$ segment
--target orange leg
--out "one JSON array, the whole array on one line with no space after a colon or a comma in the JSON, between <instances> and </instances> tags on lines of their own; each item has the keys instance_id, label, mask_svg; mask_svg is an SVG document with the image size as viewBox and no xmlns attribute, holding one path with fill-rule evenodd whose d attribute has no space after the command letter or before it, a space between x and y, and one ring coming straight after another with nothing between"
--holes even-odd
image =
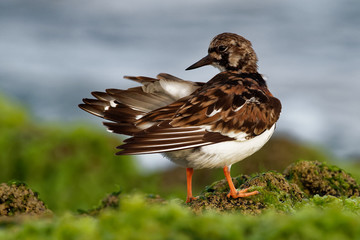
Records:
<instances>
[{"instance_id":1,"label":"orange leg","mask_svg":"<svg viewBox=\"0 0 360 240\"><path fill-rule=\"evenodd\" d=\"M192 196L192 182L193 168L186 168L187 182L187 196L186 203L188 203L192 201L193 200L197 199L197 198Z\"/></svg>"},{"instance_id":2,"label":"orange leg","mask_svg":"<svg viewBox=\"0 0 360 240\"><path fill-rule=\"evenodd\" d=\"M232 179L230 175L230 168L227 166L226 165L223 169L224 173L225 176L230 188L230 193L226 196L228 197L237 198L241 197L245 197L255 195L259 193L258 191L248 192L247 192L249 188L243 189L239 191L237 190L236 189L233 183Z\"/></svg>"}]
</instances>

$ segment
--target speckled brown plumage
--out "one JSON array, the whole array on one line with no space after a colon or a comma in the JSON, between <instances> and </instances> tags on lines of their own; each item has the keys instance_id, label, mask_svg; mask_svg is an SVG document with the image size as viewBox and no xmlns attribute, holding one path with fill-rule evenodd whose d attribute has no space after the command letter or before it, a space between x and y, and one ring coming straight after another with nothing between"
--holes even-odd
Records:
<instances>
[{"instance_id":1,"label":"speckled brown plumage","mask_svg":"<svg viewBox=\"0 0 360 240\"><path fill-rule=\"evenodd\" d=\"M123 145L118 146L118 155L133 154L162 153L172 161L187 168L188 190L187 202L193 199L191 192L191 183L192 169L222 167L231 189L229 195L235 198L254 195L258 192L247 192L247 188L238 192L232 184L229 166L249 156L261 148L269 139L273 133L281 111L281 102L271 94L261 74L257 70L257 57L250 41L234 33L223 33L216 36L210 43L207 55L186 69L190 70L207 65L212 65L222 71L206 83L192 82L183 80L168 74L159 74L157 78L141 77L124 77L143 85L125 90L113 89L108 89L104 92L93 92L94 99L84 99L84 104L78 105L85 111L110 121L104 123L110 132L132 136L125 140Z\"/></svg>"}]
</instances>

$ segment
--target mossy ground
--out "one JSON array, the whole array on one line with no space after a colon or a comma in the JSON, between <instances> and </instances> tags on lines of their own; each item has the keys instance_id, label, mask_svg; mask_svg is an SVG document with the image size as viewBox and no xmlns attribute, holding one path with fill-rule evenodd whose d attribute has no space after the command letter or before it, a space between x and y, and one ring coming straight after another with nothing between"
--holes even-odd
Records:
<instances>
[{"instance_id":1,"label":"mossy ground","mask_svg":"<svg viewBox=\"0 0 360 240\"><path fill-rule=\"evenodd\" d=\"M45 205L38 197L37 193L35 193L30 189L23 183L12 183L8 184L2 183L0 186L0 217L9 216L17 216L26 214L31 215L39 215L50 214L51 212Z\"/></svg>"},{"instance_id":2,"label":"mossy ground","mask_svg":"<svg viewBox=\"0 0 360 240\"><path fill-rule=\"evenodd\" d=\"M233 199L226 196L229 191L228 185L225 179L215 182L209 186L199 195L198 199L192 201L188 205L193 211L198 213L204 210L210 210L240 212L244 214L258 214L265 210L272 209L283 212L291 212L297 204L305 199L313 198L316 195L323 196L327 195L337 197L358 197L360 188L359 185L350 175L340 168L315 161L300 161L285 168L284 175L275 171L270 171L252 176L244 175L233 178L234 186L241 189L250 188L250 191L256 190L260 193L250 197ZM37 198L37 194L27 188L25 184L0 184L0 212L1 216L9 216L26 213L33 214L42 214L49 212L42 201ZM117 208L119 205L119 199L122 193L119 191L108 195L101 203L99 207L86 211L81 212L92 215L96 215L104 209L109 208ZM149 202L156 203L165 201L158 197L150 197Z\"/></svg>"},{"instance_id":3,"label":"mossy ground","mask_svg":"<svg viewBox=\"0 0 360 240\"><path fill-rule=\"evenodd\" d=\"M134 194L136 195L121 195L117 209L103 209L95 217L82 214L66 213L52 219L24 219L21 223L9 225L5 228L0 228L0 238L9 240L20 239L40 240L45 239L84 239L88 240L107 239L131 239L135 240L152 239L170 239L174 240L201 239L245 239L249 240L262 239L280 240L285 239L323 239L338 240L357 239L360 235L360 206L360 198L342 198L330 196L316 196L300 203L292 214L281 214L277 211L270 209L256 216L234 212L221 213L211 210L204 211L199 214L194 214L192 210L184 205L182 201L174 200L163 203L149 203L144 195Z\"/></svg>"},{"instance_id":4,"label":"mossy ground","mask_svg":"<svg viewBox=\"0 0 360 240\"><path fill-rule=\"evenodd\" d=\"M255 175L254 177L244 176L240 176L233 179L235 186L240 189L249 188L249 191L259 191L259 194L250 197L233 199L227 197L229 190L226 180L223 180L216 182L209 187L207 187L205 191L201 193L198 199L193 201L189 204L194 211L197 212L204 210L215 209L219 211L239 211L244 214L258 214L267 209L272 208L284 211L289 211L293 207L295 203L301 201L304 195L303 193L296 184L292 184L287 181L282 174L273 171Z\"/></svg>"},{"instance_id":5,"label":"mossy ground","mask_svg":"<svg viewBox=\"0 0 360 240\"><path fill-rule=\"evenodd\" d=\"M292 212L297 205L305 199L309 199L317 195L323 196L328 195L338 197L355 197L359 196L359 186L356 182L350 175L340 168L315 161L300 161L287 167L283 174L273 171L263 173L250 177L246 175L232 179L236 187L242 189L250 187L250 191L255 190L259 191L259 194L246 198L230 199L226 196L229 191L228 183L224 180L219 181L206 188L206 190L200 194L199 198L189 204L194 211L198 212L203 210L214 209L221 211L228 210L235 211L239 211L244 214L258 214L266 210L271 209L281 212Z\"/></svg>"},{"instance_id":6,"label":"mossy ground","mask_svg":"<svg viewBox=\"0 0 360 240\"><path fill-rule=\"evenodd\" d=\"M158 196L138 194L124 194L120 192L114 192L103 199L98 207L85 211L50 216L43 213L50 212L33 192L23 184L0 184L1 205L4 215L0 220L0 239L88 239L175 239L291 239L353 239L360 234L359 227L360 223L360 198L358 194L359 186L353 178L343 170L337 167L318 162L312 162L300 161L288 167L283 174L274 171L270 171L251 176L245 175L235 177L233 180L237 188L249 188L259 191L258 195L245 198L232 199L226 196L229 190L225 180L218 181L205 188L198 199L188 204L179 199L165 200ZM330 182L323 192L319 186L325 186Z\"/></svg>"},{"instance_id":7,"label":"mossy ground","mask_svg":"<svg viewBox=\"0 0 360 240\"><path fill-rule=\"evenodd\" d=\"M201 213L207 210L222 212L235 212L247 215L256 215L269 210L285 213L290 213L295 211L303 203L318 202L321 196L328 196L320 201L335 201L336 197L340 197L344 200L347 198L354 198L359 196L359 186L355 180L347 173L338 167L315 161L300 161L285 168L284 175L275 171L270 171L252 176L244 175L233 178L234 186L241 189L250 188L249 191L258 190L259 194L250 197L233 199L227 197L229 190L228 184L225 179L215 182L209 186L199 195L197 199L188 204L182 203L196 213ZM98 207L81 213L92 215L97 215L102 211L110 207L115 209L119 207L120 192L116 192L107 196ZM166 201L158 196L149 195L147 201L149 204L156 203L168 204ZM322 186L327 191L323 191L318 186ZM303 175L304 179L299 177Z\"/></svg>"},{"instance_id":8,"label":"mossy ground","mask_svg":"<svg viewBox=\"0 0 360 240\"><path fill-rule=\"evenodd\" d=\"M289 181L298 185L308 196L312 196L317 194L321 196L327 195L338 196L345 196L349 197L354 196L359 196L360 192L359 184L355 180L351 175L347 173L343 170L336 166L332 166L321 162L313 161L303 161L290 165L284 172L285 176Z\"/></svg>"}]
</instances>

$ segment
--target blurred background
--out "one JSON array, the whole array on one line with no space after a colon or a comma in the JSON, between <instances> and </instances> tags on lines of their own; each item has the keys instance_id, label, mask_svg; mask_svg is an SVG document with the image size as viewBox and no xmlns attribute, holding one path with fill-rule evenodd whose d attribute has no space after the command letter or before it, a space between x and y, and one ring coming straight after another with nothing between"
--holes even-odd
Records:
<instances>
[{"instance_id":1,"label":"blurred background","mask_svg":"<svg viewBox=\"0 0 360 240\"><path fill-rule=\"evenodd\" d=\"M1 182L15 179L24 181L35 188L54 210L85 208L95 204L107 192L119 189L130 190L136 188L149 192L172 193L183 198L185 194L185 185L176 185L183 193L174 193L176 187L158 189L163 181L184 184L184 174L177 175L178 170L160 155L148 155L137 158L140 165L130 158L113 156L115 146L121 143L121 138L105 133L100 120L80 110L77 106L91 91L109 88L128 88L137 84L123 79L122 75L141 75L154 77L161 72L166 72L187 80L196 81L207 81L219 71L215 68L205 67L191 71L183 70L207 54L208 44L215 35L224 32L238 33L251 41L259 59L259 72L267 77L270 91L282 101L283 108L274 139L260 152L253 156L261 162L255 164L249 160L239 164L239 170L232 170L237 174L270 169L283 170L285 164L302 158L354 160L360 159L360 109L359 105L360 75L360 2L355 0L284 1L276 0L262 1L212 0L184 1L106 0L51 1L41 0L1 0L0 5L0 74L1 114L0 118ZM211 172L203 172L198 179L203 185L212 183ZM164 174L160 176L153 172L161 168ZM213 176L222 176L218 170Z\"/></svg>"}]
</instances>

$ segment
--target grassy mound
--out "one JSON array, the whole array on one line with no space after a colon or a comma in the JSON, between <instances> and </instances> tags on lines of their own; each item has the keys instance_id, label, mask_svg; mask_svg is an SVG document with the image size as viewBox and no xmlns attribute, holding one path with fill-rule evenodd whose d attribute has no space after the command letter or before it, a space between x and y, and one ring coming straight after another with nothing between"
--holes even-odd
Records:
<instances>
[{"instance_id":1,"label":"grassy mound","mask_svg":"<svg viewBox=\"0 0 360 240\"><path fill-rule=\"evenodd\" d=\"M118 192L110 194L101 202L100 206L80 214L67 213L51 218L28 218L24 217L11 222L0 218L0 225L7 227L0 228L0 239L90 239L172 239L177 240L192 239L353 239L360 234L358 226L360 222L360 197L354 196L348 197L349 191L338 192L331 190L327 191L324 196L305 194L304 191L314 192L318 184L313 185L299 186L294 182L294 176L300 175L302 171L308 172L302 166L308 166L311 170L315 166L322 166L322 171L317 172L317 176L323 176L322 180L318 178L316 182L328 181L340 183L334 185L334 189L346 188L350 180L353 189L358 189L359 185L344 171L336 167L317 162L305 162L301 161L291 166L285 171L285 175L272 171L259 174L252 177L245 175L234 178L236 186L242 188L250 187L254 190L258 190L260 194L251 197L235 199L227 198L228 188L227 183L223 180L214 183L206 188L198 199L189 204L177 199L166 201L156 196L146 196L139 194L122 194ZM23 214L26 208L46 210L42 202L38 201L34 193L23 185L14 185L10 186L3 184L1 194L6 197L4 202L11 203L19 203L13 207ZM338 181L338 173L348 181ZM37 211L41 215L43 211Z\"/></svg>"},{"instance_id":2,"label":"grassy mound","mask_svg":"<svg viewBox=\"0 0 360 240\"><path fill-rule=\"evenodd\" d=\"M200 195L198 199L193 201L189 204L194 211L197 212L204 210L215 209L221 211L227 210L236 211L240 211L245 214L258 214L270 207L281 210L288 211L297 202L302 200L303 194L296 184L291 184L286 180L282 174L274 172L266 172L251 178L247 176L240 176L233 179L235 187L242 189L250 187L250 191L256 190L260 192L259 194L251 197L241 198L235 199L226 197L229 191L229 188L226 180L217 181L209 187Z\"/></svg>"},{"instance_id":3,"label":"grassy mound","mask_svg":"<svg viewBox=\"0 0 360 240\"><path fill-rule=\"evenodd\" d=\"M289 181L298 185L308 196L312 196L316 194L322 196L326 195L339 196L345 196L349 197L354 196L359 196L360 192L360 189L358 184L352 176L347 173L343 170L336 166L331 166L324 163L319 162L315 161L303 161L290 165L284 172L285 176Z\"/></svg>"},{"instance_id":4,"label":"grassy mound","mask_svg":"<svg viewBox=\"0 0 360 240\"><path fill-rule=\"evenodd\" d=\"M233 199L226 196L229 191L228 183L224 179L214 183L203 192L198 199L190 203L191 208L197 212L210 209L240 211L245 214L257 214L267 209L273 209L284 212L291 212L297 204L305 198L311 198L317 195L323 196L328 195L339 197L354 197L359 196L359 192L360 186L350 175L340 168L315 161L300 161L291 165L285 170L284 175L273 171L260 174L251 177L244 175L233 179L235 186L241 189L248 188L259 191L259 194L252 197Z\"/></svg>"},{"instance_id":5,"label":"grassy mound","mask_svg":"<svg viewBox=\"0 0 360 240\"><path fill-rule=\"evenodd\" d=\"M33 215L37 215L50 214L51 211L47 209L43 202L39 199L37 193L35 193L24 184L8 184L2 183L0 186L0 216L15 216L27 214Z\"/></svg>"},{"instance_id":6,"label":"grassy mound","mask_svg":"<svg viewBox=\"0 0 360 240\"><path fill-rule=\"evenodd\" d=\"M80 208L89 208L97 203L97 200L107 193L118 189L129 190L136 186L139 172L132 158L115 156L115 146L120 145L120 140L107 136L105 131L84 125L76 124L66 125L38 123L31 120L25 109L11 101L6 100L0 96L0 106L1 110L0 121L0 182L18 181L27 183L31 188L40 193L41 197L54 212L58 212Z\"/></svg>"},{"instance_id":7,"label":"grassy mound","mask_svg":"<svg viewBox=\"0 0 360 240\"><path fill-rule=\"evenodd\" d=\"M243 214L257 214L270 209L287 213L294 211L297 205L305 199L310 199L316 196L353 197L359 196L359 191L360 187L352 177L342 169L319 162L300 161L295 164L289 166L285 171L285 175L272 171L259 174L252 177L245 175L240 176L233 179L236 188L250 188L250 191L255 190L259 191L259 194L249 197L233 199L226 196L229 190L226 180L218 181L209 186L200 194L199 198L186 205L194 211L198 213L207 210L241 212ZM2 207L11 215L17 211L23 212L27 209L36 213L36 211L29 207L38 204L42 212L46 209L41 201L35 201L37 196L23 185L10 185L2 184L0 190L0 203L4 203L0 207L4 206L5 203L13 208L9 208ZM92 215L97 215L106 208L118 208L121 195L120 192L114 192L102 200L101 204L97 207L87 211L81 211L81 213ZM149 199L149 203L167 202L153 196ZM309 181L309 179L314 179L317 181ZM327 191L319 191L324 188ZM17 210L10 210L8 209L19 209Z\"/></svg>"},{"instance_id":8,"label":"grassy mound","mask_svg":"<svg viewBox=\"0 0 360 240\"><path fill-rule=\"evenodd\" d=\"M358 197L358 191L360 187L350 175L338 167L315 161L300 161L289 166L285 171L284 175L274 171L270 171L252 176L244 175L233 178L235 187L241 189L250 188L250 191L257 190L259 194L249 197L233 199L227 197L229 190L228 184L225 179L215 182L211 185L206 187L197 199L188 204L182 203L197 213L209 210L221 212L236 212L248 215L255 215L270 210L274 210L278 212L289 213L293 212L305 202L314 201L320 196L336 197L351 198ZM96 215L109 207L116 209L119 207L119 203L121 196L120 192L109 194L101 203L99 207L86 211L82 212L87 214ZM313 170L314 166L322 166L315 174L316 178L315 184L309 184L305 185L300 182L296 182L294 176L298 176L305 172L309 173ZM146 199L150 203L161 203L166 204L166 201L158 197L152 196ZM318 192L319 186L326 186L327 192ZM311 179L311 173L307 176ZM327 185L330 181L333 185ZM342 180L338 180L340 175Z\"/></svg>"},{"instance_id":9,"label":"grassy mound","mask_svg":"<svg viewBox=\"0 0 360 240\"><path fill-rule=\"evenodd\" d=\"M121 197L118 209L109 209L101 212L95 217L84 215L76 215L68 213L55 218L51 222L47 219L39 219L35 221L28 219L24 220L21 224L11 225L6 228L0 228L0 238L9 240L18 239L38 240L45 239L85 239L89 240L106 239L150 239L171 239L176 240L199 239L222 239L226 240L241 239L248 239L252 240L259 239L334 239L356 239L360 234L360 217L360 198L347 199L328 196L321 197L317 196L310 199L297 208L296 213L290 214L281 214L271 209L257 216L240 214L237 212L225 214L209 210L197 215L178 201L171 201L165 204L149 204L145 197L141 195L127 195Z\"/></svg>"}]
</instances>

